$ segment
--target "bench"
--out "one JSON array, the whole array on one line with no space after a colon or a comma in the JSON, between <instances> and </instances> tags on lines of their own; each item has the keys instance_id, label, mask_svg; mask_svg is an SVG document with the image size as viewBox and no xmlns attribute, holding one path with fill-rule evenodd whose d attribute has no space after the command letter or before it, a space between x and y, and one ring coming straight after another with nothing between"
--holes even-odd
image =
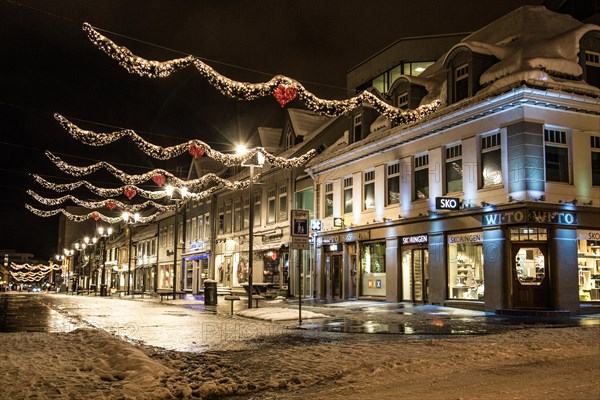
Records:
<instances>
[{"instance_id":1,"label":"bench","mask_svg":"<svg viewBox=\"0 0 600 400\"><path fill-rule=\"evenodd\" d=\"M240 296L234 295L226 295L224 298L224 300L232 302L231 303L231 315L233 315L233 313L234 301L238 301L240 300Z\"/></svg>"},{"instance_id":2,"label":"bench","mask_svg":"<svg viewBox=\"0 0 600 400\"><path fill-rule=\"evenodd\" d=\"M132 291L132 298L135 298L136 295L140 295L142 299L145 295L149 295L149 293L142 291ZM171 293L172 295L172 292Z\"/></svg>"},{"instance_id":3,"label":"bench","mask_svg":"<svg viewBox=\"0 0 600 400\"><path fill-rule=\"evenodd\" d=\"M252 300L255 300L255 307L258 308L259 308L259 301L264 300L265 300L265 297L261 295L253 295L252 298Z\"/></svg>"},{"instance_id":4,"label":"bench","mask_svg":"<svg viewBox=\"0 0 600 400\"><path fill-rule=\"evenodd\" d=\"M186 295L186 292L184 292L178 291L174 293L173 291L162 291L157 293L160 297L160 299L161 303L166 297L167 301L171 296L173 299L177 298L181 299L182 298Z\"/></svg>"}]
</instances>

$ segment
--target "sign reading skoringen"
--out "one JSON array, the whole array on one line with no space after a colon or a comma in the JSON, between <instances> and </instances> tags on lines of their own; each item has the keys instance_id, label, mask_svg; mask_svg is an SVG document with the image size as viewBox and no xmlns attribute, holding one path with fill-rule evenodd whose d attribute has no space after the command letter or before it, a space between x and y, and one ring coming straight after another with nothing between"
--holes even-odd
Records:
<instances>
[{"instance_id":1,"label":"sign reading skoringen","mask_svg":"<svg viewBox=\"0 0 600 400\"><path fill-rule=\"evenodd\" d=\"M291 225L290 229L291 235L291 249L309 250L309 243L308 239L309 235L309 210L291 210L291 219L290 217Z\"/></svg>"}]
</instances>

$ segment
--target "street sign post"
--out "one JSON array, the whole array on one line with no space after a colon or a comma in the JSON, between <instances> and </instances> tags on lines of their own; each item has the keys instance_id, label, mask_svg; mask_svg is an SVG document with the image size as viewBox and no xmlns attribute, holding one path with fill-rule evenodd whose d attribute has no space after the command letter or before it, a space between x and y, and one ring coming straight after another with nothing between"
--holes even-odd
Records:
<instances>
[{"instance_id":1,"label":"street sign post","mask_svg":"<svg viewBox=\"0 0 600 400\"><path fill-rule=\"evenodd\" d=\"M291 210L291 216L290 221L291 225L290 229L291 235L291 241L290 248L298 250L309 250L309 210ZM299 309L299 324L303 323L302 322L301 304L302 302L302 282L303 278L301 273L300 256L297 260L298 264L298 287Z\"/></svg>"}]
</instances>

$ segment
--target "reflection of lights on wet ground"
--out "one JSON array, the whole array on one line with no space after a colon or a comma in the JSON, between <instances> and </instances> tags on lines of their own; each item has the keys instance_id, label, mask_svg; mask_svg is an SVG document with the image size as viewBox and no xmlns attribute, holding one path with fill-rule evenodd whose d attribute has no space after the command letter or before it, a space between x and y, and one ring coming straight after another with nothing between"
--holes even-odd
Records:
<instances>
[{"instance_id":1,"label":"reflection of lights on wet ground","mask_svg":"<svg viewBox=\"0 0 600 400\"><path fill-rule=\"evenodd\" d=\"M441 327L445 325L444 324L443 321L442 321L438 319L434 319L432 323L433 325L437 327Z\"/></svg>"}]
</instances>

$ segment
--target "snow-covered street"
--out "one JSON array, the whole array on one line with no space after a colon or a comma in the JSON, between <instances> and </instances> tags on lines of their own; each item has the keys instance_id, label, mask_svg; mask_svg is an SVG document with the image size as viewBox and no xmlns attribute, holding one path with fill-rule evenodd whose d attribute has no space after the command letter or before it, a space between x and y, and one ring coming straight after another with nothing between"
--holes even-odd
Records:
<instances>
[{"instance_id":1,"label":"snow-covered street","mask_svg":"<svg viewBox=\"0 0 600 400\"><path fill-rule=\"evenodd\" d=\"M53 328L46 331L1 333L3 398L73 398L137 399L205 398L288 399L315 398L392 399L401 398L453 399L464 398L566 399L597 398L600 394L600 325L597 317L582 318L576 326L544 324L532 325L525 320L508 325L498 320L501 327L492 334L428 335L382 334L355 334L310 328L315 324L325 324L323 319L308 320L306 329L297 329L297 321L270 322L227 314L227 304L216 312L203 310L191 301L182 300L161 304L151 300L125 300L82 296L38 295L8 295L51 309ZM411 319L438 324L450 323L452 316L432 313L405 315L368 305L365 315L372 323ZM332 314L333 320L339 321L344 314L353 319L359 318L357 309L340 304L330 307L306 307L306 314L319 310ZM458 319L463 311L456 309Z\"/></svg>"}]
</instances>

